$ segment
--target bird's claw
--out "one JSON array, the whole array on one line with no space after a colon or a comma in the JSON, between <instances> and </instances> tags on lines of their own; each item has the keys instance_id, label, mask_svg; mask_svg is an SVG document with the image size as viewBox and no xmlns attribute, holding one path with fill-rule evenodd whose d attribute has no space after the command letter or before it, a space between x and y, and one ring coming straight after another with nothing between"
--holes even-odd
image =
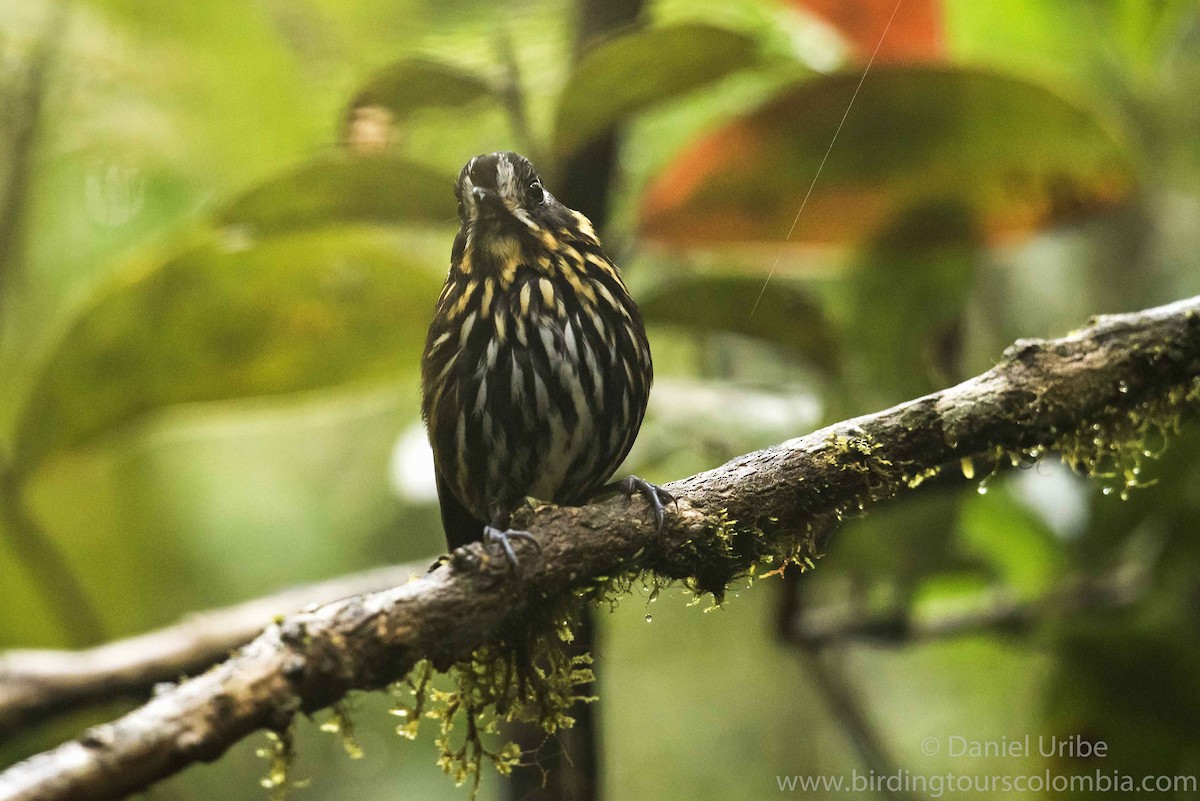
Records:
<instances>
[{"instance_id":1,"label":"bird's claw","mask_svg":"<svg viewBox=\"0 0 1200 801\"><path fill-rule=\"evenodd\" d=\"M535 550L540 552L540 544L530 532L517 530L503 530L489 525L484 527L483 538L484 545L499 545L508 563L515 570L519 570L520 564L510 540L517 539L528 542Z\"/></svg>"},{"instance_id":2,"label":"bird's claw","mask_svg":"<svg viewBox=\"0 0 1200 801\"><path fill-rule=\"evenodd\" d=\"M660 534L664 526L666 504L675 504L678 508L678 500L669 492L663 488L631 474L619 483L620 490L628 497L636 493L642 494L647 500L652 508L657 526L656 532Z\"/></svg>"}]
</instances>

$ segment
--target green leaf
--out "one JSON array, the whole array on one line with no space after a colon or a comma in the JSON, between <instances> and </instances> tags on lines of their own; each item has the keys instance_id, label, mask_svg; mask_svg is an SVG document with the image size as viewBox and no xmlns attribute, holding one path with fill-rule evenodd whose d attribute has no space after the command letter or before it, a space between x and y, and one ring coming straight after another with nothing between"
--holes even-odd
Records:
<instances>
[{"instance_id":1,"label":"green leaf","mask_svg":"<svg viewBox=\"0 0 1200 801\"><path fill-rule=\"evenodd\" d=\"M491 84L481 76L446 63L424 58L411 58L395 62L374 73L357 93L350 106L349 115L356 109L373 106L385 108L397 120L402 120L421 108L462 106L480 99L494 97L494 90Z\"/></svg>"},{"instance_id":2,"label":"green leaf","mask_svg":"<svg viewBox=\"0 0 1200 801\"><path fill-rule=\"evenodd\" d=\"M1016 502L1004 483L994 482L998 485L985 495L968 493L963 497L961 528L964 549L969 553L979 555L991 565L1000 579L1020 597L1034 597L1049 590L1063 571L1062 544L1046 526L1030 511Z\"/></svg>"},{"instance_id":3,"label":"green leaf","mask_svg":"<svg viewBox=\"0 0 1200 801\"><path fill-rule=\"evenodd\" d=\"M1085 82L1101 95L1113 93L1117 81L1157 83L1166 64L1181 65L1185 60L1174 61L1177 46L1193 27L1196 10L1195 0L1111 0L1099 4L1090 0L1066 0L1057 3L1044 0L992 0L986 3L946 3L946 25L957 56L970 62L1009 66L1025 74L1038 73L1067 75Z\"/></svg>"},{"instance_id":4,"label":"green leaf","mask_svg":"<svg viewBox=\"0 0 1200 801\"><path fill-rule=\"evenodd\" d=\"M673 99L751 65L756 61L757 44L752 38L736 32L704 24L691 23L632 31L594 48L580 61L560 96L555 123L554 150L561 157L572 152L623 119L650 106Z\"/></svg>"},{"instance_id":5,"label":"green leaf","mask_svg":"<svg viewBox=\"0 0 1200 801\"><path fill-rule=\"evenodd\" d=\"M833 292L842 294L840 330L847 347L844 371L858 408L886 407L960 381L970 373L963 366L963 318L978 272L980 236L973 226L969 209L955 202L935 203L903 209L854 262Z\"/></svg>"},{"instance_id":6,"label":"green leaf","mask_svg":"<svg viewBox=\"0 0 1200 801\"><path fill-rule=\"evenodd\" d=\"M216 234L201 234L193 244L164 260L134 265L83 311L50 355L22 416L17 435L17 460L27 472L51 452L76 446L157 409L174 404L299 391L402 375L415 369L439 283L438 273L407 258L403 243L381 231L349 230L282 236L262 242L224 241Z\"/></svg>"},{"instance_id":7,"label":"green leaf","mask_svg":"<svg viewBox=\"0 0 1200 801\"><path fill-rule=\"evenodd\" d=\"M311 161L248 190L217 213L216 220L219 225L245 227L247 233L256 236L332 224L356 223L379 224L421 223L450 224L456 220L455 203L452 189L454 177L429 167L390 155L360 155L337 154Z\"/></svg>"},{"instance_id":8,"label":"green leaf","mask_svg":"<svg viewBox=\"0 0 1200 801\"><path fill-rule=\"evenodd\" d=\"M827 372L833 372L838 364L835 338L819 304L802 287L784 280L772 281L765 293L762 278L733 275L678 275L655 292L639 300L639 307L647 323L665 324L705 332L732 332L757 338L786 348Z\"/></svg>"},{"instance_id":9,"label":"green leaf","mask_svg":"<svg viewBox=\"0 0 1200 801\"><path fill-rule=\"evenodd\" d=\"M729 243L862 243L914 207L959 207L969 212L975 229L992 242L1110 208L1130 196L1135 184L1134 169L1122 139L1094 112L1069 101L1045 87L1014 77L975 69L921 66L888 66L870 72L848 113L861 73L829 76L791 87L759 109L691 145L650 185L642 201L642 233L653 240L684 248Z\"/></svg>"}]
</instances>

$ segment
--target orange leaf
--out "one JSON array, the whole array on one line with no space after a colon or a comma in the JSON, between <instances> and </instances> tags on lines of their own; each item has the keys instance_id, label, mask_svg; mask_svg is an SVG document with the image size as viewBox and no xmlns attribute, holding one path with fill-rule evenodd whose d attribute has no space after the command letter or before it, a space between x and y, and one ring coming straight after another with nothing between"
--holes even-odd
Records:
<instances>
[{"instance_id":1,"label":"orange leaf","mask_svg":"<svg viewBox=\"0 0 1200 801\"><path fill-rule=\"evenodd\" d=\"M994 72L965 68L889 65L871 73L859 93L790 239L795 244L858 244L872 239L916 209L961 209L990 243L1105 210L1127 197L1134 187L1133 169L1122 139L1102 118L1038 84ZM641 201L641 234L658 243L679 248L783 242L854 93L860 73L850 72L810 80L785 90L763 106L687 147L650 183ZM961 227L940 228L933 218L924 230L913 230L908 246L923 246L960 233Z\"/></svg>"},{"instance_id":2,"label":"orange leaf","mask_svg":"<svg viewBox=\"0 0 1200 801\"><path fill-rule=\"evenodd\" d=\"M878 47L877 62L920 61L940 61L944 52L944 26L941 0L903 0L898 8L896 0L791 0L791 4L816 14L836 28L853 48L857 61L865 62Z\"/></svg>"}]
</instances>

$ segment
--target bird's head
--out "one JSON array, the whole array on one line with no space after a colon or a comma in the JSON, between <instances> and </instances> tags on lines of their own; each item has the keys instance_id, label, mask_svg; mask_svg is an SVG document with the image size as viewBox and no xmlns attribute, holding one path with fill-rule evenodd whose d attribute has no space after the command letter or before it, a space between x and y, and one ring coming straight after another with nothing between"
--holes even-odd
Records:
<instances>
[{"instance_id":1,"label":"bird's head","mask_svg":"<svg viewBox=\"0 0 1200 801\"><path fill-rule=\"evenodd\" d=\"M463 167L456 183L456 195L460 220L463 226L476 228L482 235L518 235L526 232L538 238L562 225L572 214L544 188L536 168L529 160L517 153L505 151L475 156Z\"/></svg>"},{"instance_id":2,"label":"bird's head","mask_svg":"<svg viewBox=\"0 0 1200 801\"><path fill-rule=\"evenodd\" d=\"M548 208L558 205L552 195L544 189L538 172L529 160L517 153L505 151L473 157L461 170L456 185L456 194L460 219L464 225L494 220L504 222L512 218L519 220L523 217L535 218L543 215Z\"/></svg>"},{"instance_id":3,"label":"bird's head","mask_svg":"<svg viewBox=\"0 0 1200 801\"><path fill-rule=\"evenodd\" d=\"M583 243L599 247L593 228L586 217L564 206L543 186L538 172L529 160L514 152L505 151L477 156L469 161L460 172L455 188L461 225L451 260L465 270L476 268L511 276L518 264L551 264L554 256L568 245Z\"/></svg>"}]
</instances>

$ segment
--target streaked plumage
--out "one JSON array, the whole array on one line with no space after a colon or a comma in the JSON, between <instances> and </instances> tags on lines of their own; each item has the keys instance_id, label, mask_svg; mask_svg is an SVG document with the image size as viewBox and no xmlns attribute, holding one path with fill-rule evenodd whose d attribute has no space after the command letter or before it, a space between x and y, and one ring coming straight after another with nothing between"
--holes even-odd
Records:
<instances>
[{"instance_id":1,"label":"streaked plumage","mask_svg":"<svg viewBox=\"0 0 1200 801\"><path fill-rule=\"evenodd\" d=\"M453 246L450 268L429 331L422 363L423 412L434 453L443 520L451 548L482 538L485 527L506 530L511 512L526 495L563 504L579 504L605 483L628 453L643 419L652 379L652 362L642 320L615 265L606 256L588 220L546 193L533 166L518 154L506 152L475 157L462 169L456 186L461 227ZM647 493L659 512L666 493L635 478L630 486Z\"/></svg>"}]
</instances>

